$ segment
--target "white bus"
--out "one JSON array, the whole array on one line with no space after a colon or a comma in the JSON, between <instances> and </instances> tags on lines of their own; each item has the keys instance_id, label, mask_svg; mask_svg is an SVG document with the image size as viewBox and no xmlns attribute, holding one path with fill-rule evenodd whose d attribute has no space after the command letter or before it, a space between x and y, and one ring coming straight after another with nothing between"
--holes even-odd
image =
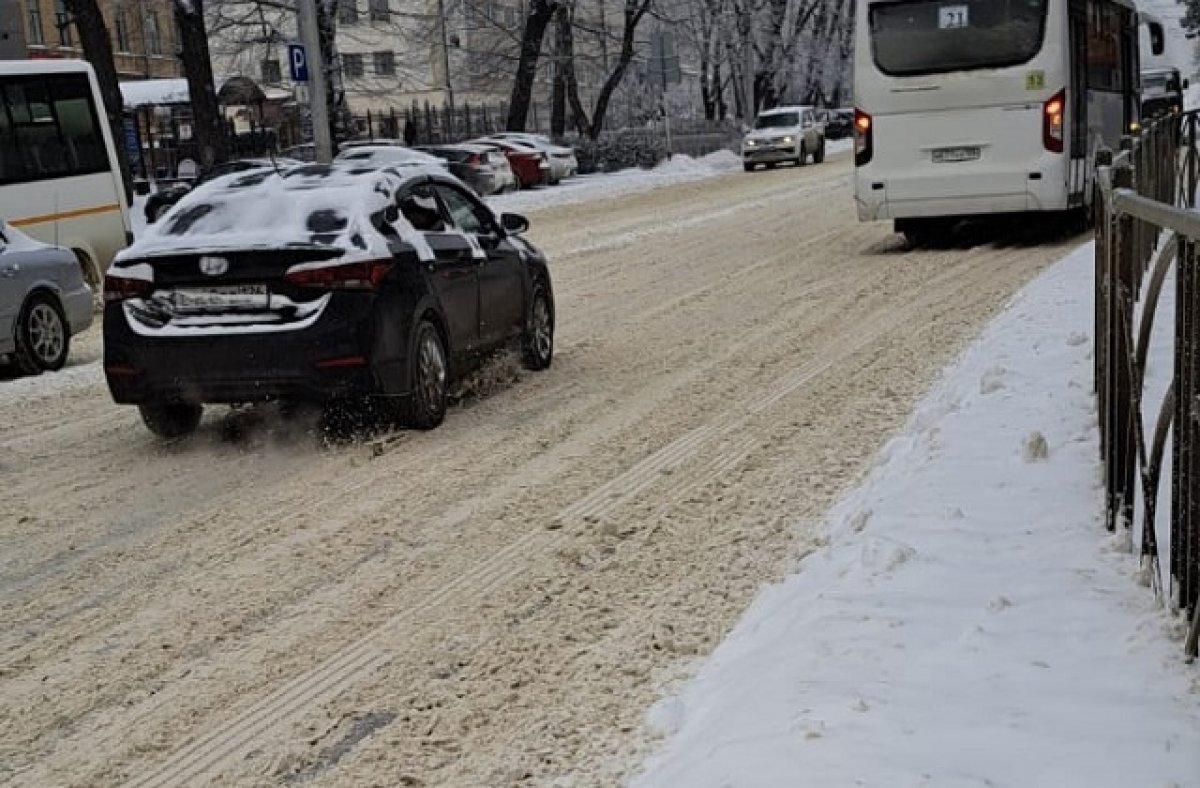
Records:
<instances>
[{"instance_id":1,"label":"white bus","mask_svg":"<svg viewBox=\"0 0 1200 788\"><path fill-rule=\"evenodd\" d=\"M914 243L941 238L961 218L1000 214L1086 211L1092 203L1095 152L1102 146L1118 148L1120 137L1138 122L1138 14L1131 0L868 0L858 8L855 73L856 201L861 221L889 220Z\"/></svg>"},{"instance_id":2,"label":"white bus","mask_svg":"<svg viewBox=\"0 0 1200 788\"><path fill-rule=\"evenodd\" d=\"M121 174L95 76L86 61L0 61L0 217L38 240L72 249L80 261L86 279L96 287L115 254L130 242L130 222Z\"/></svg>"}]
</instances>

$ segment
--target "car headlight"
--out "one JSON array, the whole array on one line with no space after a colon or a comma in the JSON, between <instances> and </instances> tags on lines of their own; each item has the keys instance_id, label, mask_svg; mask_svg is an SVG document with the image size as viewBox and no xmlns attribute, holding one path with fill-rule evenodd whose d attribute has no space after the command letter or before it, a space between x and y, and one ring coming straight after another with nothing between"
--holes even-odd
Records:
<instances>
[{"instance_id":1,"label":"car headlight","mask_svg":"<svg viewBox=\"0 0 1200 788\"><path fill-rule=\"evenodd\" d=\"M794 144L794 138L790 136L786 136L782 138L782 144Z\"/></svg>"},{"instance_id":2,"label":"car headlight","mask_svg":"<svg viewBox=\"0 0 1200 788\"><path fill-rule=\"evenodd\" d=\"M746 139L748 140L744 140L744 147L756 147L756 141L751 139Z\"/></svg>"}]
</instances>

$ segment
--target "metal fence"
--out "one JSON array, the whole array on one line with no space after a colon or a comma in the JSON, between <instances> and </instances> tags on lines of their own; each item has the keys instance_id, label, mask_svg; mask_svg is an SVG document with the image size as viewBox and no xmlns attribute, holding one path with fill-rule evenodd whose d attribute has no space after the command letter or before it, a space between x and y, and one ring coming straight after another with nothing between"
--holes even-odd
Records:
<instances>
[{"instance_id":1,"label":"metal fence","mask_svg":"<svg viewBox=\"0 0 1200 788\"><path fill-rule=\"evenodd\" d=\"M1134 527L1135 505L1140 493L1143 523L1140 555L1149 568L1155 592L1189 621L1184 650L1189 660L1196 658L1200 618L1200 412L1200 215L1195 212L1200 162L1197 145L1200 120L1195 112L1159 120L1123 142L1119 153L1102 152L1097 180L1096 211L1096 338L1095 371L1106 494L1107 528L1114 532ZM1142 417L1148 354L1160 297L1173 264L1175 268L1174 368L1171 385L1152 424ZM1169 435L1171 439L1169 534L1167 588L1163 588L1159 536L1158 491L1162 483Z\"/></svg>"}]
</instances>

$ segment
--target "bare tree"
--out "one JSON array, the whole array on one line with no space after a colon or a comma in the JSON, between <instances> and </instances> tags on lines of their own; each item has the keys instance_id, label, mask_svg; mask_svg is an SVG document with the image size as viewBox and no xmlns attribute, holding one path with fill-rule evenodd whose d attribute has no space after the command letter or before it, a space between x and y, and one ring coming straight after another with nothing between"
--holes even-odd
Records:
<instances>
[{"instance_id":1,"label":"bare tree","mask_svg":"<svg viewBox=\"0 0 1200 788\"><path fill-rule=\"evenodd\" d=\"M635 39L637 28L650 9L653 0L624 0L624 21L620 49L616 60L596 100L590 120L580 98L572 60L573 42L568 34L567 50L564 56L567 62L566 71L566 87L577 127L580 131L593 139L597 138L603 130L608 109L614 93L624 80L635 53Z\"/></svg>"},{"instance_id":2,"label":"bare tree","mask_svg":"<svg viewBox=\"0 0 1200 788\"><path fill-rule=\"evenodd\" d=\"M193 117L193 134L202 168L207 169L228 159L230 154L229 140L217 97L208 45L208 38L202 0L174 0L174 13L179 32L183 70L188 83L189 96Z\"/></svg>"},{"instance_id":3,"label":"bare tree","mask_svg":"<svg viewBox=\"0 0 1200 788\"><path fill-rule=\"evenodd\" d=\"M65 7L71 16L78 31L85 57L94 68L104 104L104 109L113 139L124 186L127 205L132 203L132 178L127 151L123 143L124 135L122 116L123 102L114 61L110 34L105 20L96 0L65 0Z\"/></svg>"},{"instance_id":4,"label":"bare tree","mask_svg":"<svg viewBox=\"0 0 1200 788\"><path fill-rule=\"evenodd\" d=\"M514 78L510 102L507 129L511 131L523 131L526 125L529 108L532 98L534 80L546 30L560 6L559 0L532 0L524 24L519 60Z\"/></svg>"}]
</instances>

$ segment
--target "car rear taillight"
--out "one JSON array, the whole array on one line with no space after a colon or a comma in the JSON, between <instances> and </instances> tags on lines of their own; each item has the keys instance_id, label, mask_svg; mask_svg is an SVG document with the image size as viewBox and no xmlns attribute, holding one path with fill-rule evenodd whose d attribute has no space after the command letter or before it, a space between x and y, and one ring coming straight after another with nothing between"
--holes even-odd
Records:
<instances>
[{"instance_id":1,"label":"car rear taillight","mask_svg":"<svg viewBox=\"0 0 1200 788\"><path fill-rule=\"evenodd\" d=\"M1043 139L1045 150L1061 154L1064 150L1064 124L1065 102L1065 90L1061 90L1044 104L1043 121Z\"/></svg>"},{"instance_id":2,"label":"car rear taillight","mask_svg":"<svg viewBox=\"0 0 1200 788\"><path fill-rule=\"evenodd\" d=\"M869 163L873 156L873 121L872 116L856 108L854 114L855 166L863 166Z\"/></svg>"},{"instance_id":3,"label":"car rear taillight","mask_svg":"<svg viewBox=\"0 0 1200 788\"><path fill-rule=\"evenodd\" d=\"M103 301L108 302L116 302L134 298L144 298L153 291L154 285L152 281L140 278L126 277L110 272L105 276L103 284Z\"/></svg>"},{"instance_id":4,"label":"car rear taillight","mask_svg":"<svg viewBox=\"0 0 1200 788\"><path fill-rule=\"evenodd\" d=\"M284 278L288 283L301 287L331 290L375 290L394 263L389 259L360 262L335 264L307 263L294 266L285 273Z\"/></svg>"}]
</instances>

